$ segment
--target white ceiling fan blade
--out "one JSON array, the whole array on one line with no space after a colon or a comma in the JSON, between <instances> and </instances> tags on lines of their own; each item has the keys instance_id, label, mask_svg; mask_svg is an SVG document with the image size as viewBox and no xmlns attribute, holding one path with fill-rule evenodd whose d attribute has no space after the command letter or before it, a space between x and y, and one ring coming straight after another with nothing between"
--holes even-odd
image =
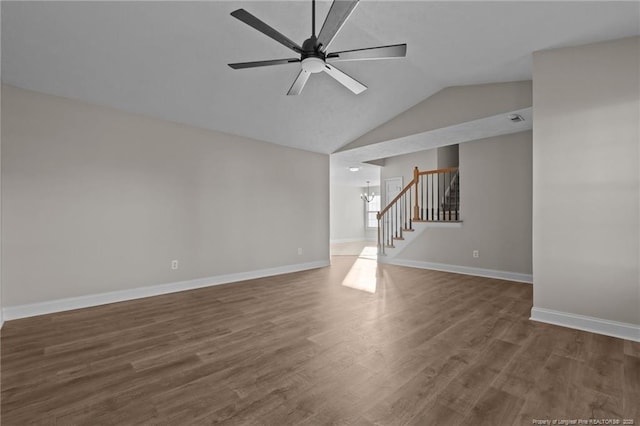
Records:
<instances>
[{"instance_id":1,"label":"white ceiling fan blade","mask_svg":"<svg viewBox=\"0 0 640 426\"><path fill-rule=\"evenodd\" d=\"M325 63L325 67L324 71L332 77L350 90L355 94L359 94L366 90L367 87L333 66Z\"/></svg>"},{"instance_id":2,"label":"white ceiling fan blade","mask_svg":"<svg viewBox=\"0 0 640 426\"><path fill-rule=\"evenodd\" d=\"M300 94L304 87L311 73L302 69L291 87L286 95L296 95Z\"/></svg>"}]
</instances>

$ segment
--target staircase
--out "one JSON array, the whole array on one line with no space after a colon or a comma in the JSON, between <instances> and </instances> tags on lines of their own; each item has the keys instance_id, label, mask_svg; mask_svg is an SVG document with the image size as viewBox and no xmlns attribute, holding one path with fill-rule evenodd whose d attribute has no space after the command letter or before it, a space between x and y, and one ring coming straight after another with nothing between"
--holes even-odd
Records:
<instances>
[{"instance_id":1,"label":"staircase","mask_svg":"<svg viewBox=\"0 0 640 426\"><path fill-rule=\"evenodd\" d=\"M418 167L414 167L414 177L391 202L378 213L378 255L392 257L396 255L414 239L431 224L461 223L460 208L460 186L459 171L458 167L426 171L419 171Z\"/></svg>"},{"instance_id":2,"label":"staircase","mask_svg":"<svg viewBox=\"0 0 640 426\"><path fill-rule=\"evenodd\" d=\"M440 221L459 221L459 202L460 198L459 185L459 173L456 171L450 181L445 192L441 206L441 214Z\"/></svg>"}]
</instances>

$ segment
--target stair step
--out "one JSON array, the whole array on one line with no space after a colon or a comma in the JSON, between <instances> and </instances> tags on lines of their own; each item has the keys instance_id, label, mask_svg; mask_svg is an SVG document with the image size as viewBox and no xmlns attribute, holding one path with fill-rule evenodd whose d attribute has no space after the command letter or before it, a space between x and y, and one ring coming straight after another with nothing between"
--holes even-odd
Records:
<instances>
[{"instance_id":1,"label":"stair step","mask_svg":"<svg viewBox=\"0 0 640 426\"><path fill-rule=\"evenodd\" d=\"M401 230L404 232L413 232L416 230L412 229L404 228Z\"/></svg>"},{"instance_id":2,"label":"stair step","mask_svg":"<svg viewBox=\"0 0 640 426\"><path fill-rule=\"evenodd\" d=\"M394 240L404 240L404 238L402 237L393 237Z\"/></svg>"},{"instance_id":3,"label":"stair step","mask_svg":"<svg viewBox=\"0 0 640 426\"><path fill-rule=\"evenodd\" d=\"M385 248L395 248L395 246L393 245L385 245Z\"/></svg>"}]
</instances>

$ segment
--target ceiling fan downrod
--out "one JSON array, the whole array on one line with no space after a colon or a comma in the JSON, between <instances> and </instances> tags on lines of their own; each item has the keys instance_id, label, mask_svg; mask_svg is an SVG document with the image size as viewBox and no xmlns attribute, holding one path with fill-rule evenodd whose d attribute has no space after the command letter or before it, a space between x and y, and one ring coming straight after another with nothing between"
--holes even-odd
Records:
<instances>
[{"instance_id":1,"label":"ceiling fan downrod","mask_svg":"<svg viewBox=\"0 0 640 426\"><path fill-rule=\"evenodd\" d=\"M315 30L315 0L312 0L312 36L314 39L316 35Z\"/></svg>"}]
</instances>

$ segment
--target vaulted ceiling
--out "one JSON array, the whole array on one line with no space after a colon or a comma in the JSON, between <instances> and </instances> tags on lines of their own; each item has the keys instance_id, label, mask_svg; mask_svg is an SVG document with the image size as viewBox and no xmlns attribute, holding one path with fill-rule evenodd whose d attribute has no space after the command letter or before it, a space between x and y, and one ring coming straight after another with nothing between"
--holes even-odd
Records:
<instances>
[{"instance_id":1,"label":"vaulted ceiling","mask_svg":"<svg viewBox=\"0 0 640 426\"><path fill-rule=\"evenodd\" d=\"M581 44L639 34L640 2L411 2L362 0L331 46L333 51L407 42L407 58L391 60L341 63L340 68L369 87L363 94L355 95L324 74L314 74L300 96L285 96L299 69L299 63L234 71L226 63L292 57L292 52L229 15L236 8L246 9L300 44L311 34L311 1L117 2L2 2L2 80L10 85L109 106L131 112L317 152L330 153L447 86L531 79L531 53L537 50ZM318 0L318 28L332 3Z\"/></svg>"}]
</instances>

